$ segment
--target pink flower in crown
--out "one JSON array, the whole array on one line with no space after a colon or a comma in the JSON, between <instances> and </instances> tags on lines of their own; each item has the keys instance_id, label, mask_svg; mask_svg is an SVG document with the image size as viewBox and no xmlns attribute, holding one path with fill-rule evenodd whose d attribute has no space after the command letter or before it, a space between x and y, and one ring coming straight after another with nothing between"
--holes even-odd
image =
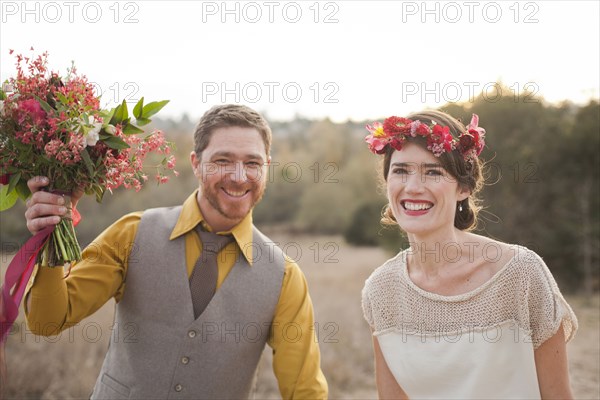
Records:
<instances>
[{"instance_id":1,"label":"pink flower in crown","mask_svg":"<svg viewBox=\"0 0 600 400\"><path fill-rule=\"evenodd\" d=\"M480 136L484 136L485 134L485 129L480 127L478 127L478 124L479 118L477 114L472 114L472 118L470 122L466 127L466 128L468 132L473 134L472 130L473 131L477 132Z\"/></svg>"},{"instance_id":2,"label":"pink flower in crown","mask_svg":"<svg viewBox=\"0 0 600 400\"><path fill-rule=\"evenodd\" d=\"M366 125L366 129L375 137L385 137L386 135L385 130L384 132L383 125L379 122L374 122L373 125Z\"/></svg>"},{"instance_id":3,"label":"pink flower in crown","mask_svg":"<svg viewBox=\"0 0 600 400\"><path fill-rule=\"evenodd\" d=\"M428 134L429 132L429 127L418 120L414 120L410 125L410 134L412 137L416 137L417 135L424 136Z\"/></svg>"},{"instance_id":4,"label":"pink flower in crown","mask_svg":"<svg viewBox=\"0 0 600 400\"><path fill-rule=\"evenodd\" d=\"M366 125L366 128L371 134L365 137L365 141L367 142L370 151L376 154L383 154L385 151L385 147L389 142L389 138L384 130L383 126L380 122L376 122L371 125Z\"/></svg>"},{"instance_id":5,"label":"pink flower in crown","mask_svg":"<svg viewBox=\"0 0 600 400\"><path fill-rule=\"evenodd\" d=\"M389 138L380 138L376 137L373 135L368 135L365 139L365 140L368 144L369 150L375 154L383 154L385 151L385 147L389 142Z\"/></svg>"}]
</instances>

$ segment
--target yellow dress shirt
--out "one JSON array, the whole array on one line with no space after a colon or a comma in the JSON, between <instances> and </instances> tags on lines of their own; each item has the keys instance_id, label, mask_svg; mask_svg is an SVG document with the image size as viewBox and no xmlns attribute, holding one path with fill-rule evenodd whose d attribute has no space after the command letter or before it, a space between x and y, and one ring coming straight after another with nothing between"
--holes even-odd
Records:
<instances>
[{"instance_id":1,"label":"yellow dress shirt","mask_svg":"<svg viewBox=\"0 0 600 400\"><path fill-rule=\"evenodd\" d=\"M83 252L83 259L73 267L68 277L64 280L62 268L39 267L33 276L28 289L29 307L25 308L28 326L33 333L47 336L54 335L76 324L96 311L112 297L119 303L125 289L128 259L135 256L133 245L142 212L136 212L124 216L104 231ZM314 320L313 309L304 274L293 260L287 257L281 291L273 321L273 334L269 336L268 344L273 350L273 367L282 397L286 399L326 399L328 391L327 383L320 368L320 353L314 330ZM194 228L199 223L206 225L197 203L196 191L184 202L181 214L171 234L170 241L185 234L186 259L188 278L192 272L196 261L201 254L201 242ZM252 216L250 212L241 222L230 231L235 240L222 249L218 259L218 272L217 291L235 263L240 251L252 266ZM300 329L301 334L292 341L285 339L283 328L291 324Z\"/></svg>"}]
</instances>

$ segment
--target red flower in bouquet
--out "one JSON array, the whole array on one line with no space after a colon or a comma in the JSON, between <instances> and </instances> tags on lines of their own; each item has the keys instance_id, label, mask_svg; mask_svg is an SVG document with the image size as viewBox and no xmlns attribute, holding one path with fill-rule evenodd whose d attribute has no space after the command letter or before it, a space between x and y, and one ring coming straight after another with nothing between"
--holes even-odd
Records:
<instances>
[{"instance_id":1,"label":"red flower in bouquet","mask_svg":"<svg viewBox=\"0 0 600 400\"><path fill-rule=\"evenodd\" d=\"M79 75L74 67L69 69L67 76L63 77L47 68L47 52L39 56L26 58L20 55L16 56L17 76L8 80L0 91L0 171L3 171L0 194L0 211L10 208L19 197L26 199L30 194L26 181L35 176L48 176L51 183L49 190L70 194L75 188L82 188L86 194L94 194L99 203L107 190L111 192L120 186L140 190L147 177L145 159L153 153L163 159L154 166L157 183L164 183L169 179L164 173L165 169L174 171L175 161L170 154L171 143L167 141L161 131L145 132L141 127L151 122L150 118L162 109L169 101L151 102L144 105L144 97L136 104L130 116L126 101L111 110L101 109L99 98L94 95L94 88L83 75ZM56 227L47 245L42 252L42 262L48 265L62 265L66 262L80 260L80 252L70 218L65 218Z\"/></svg>"}]
</instances>

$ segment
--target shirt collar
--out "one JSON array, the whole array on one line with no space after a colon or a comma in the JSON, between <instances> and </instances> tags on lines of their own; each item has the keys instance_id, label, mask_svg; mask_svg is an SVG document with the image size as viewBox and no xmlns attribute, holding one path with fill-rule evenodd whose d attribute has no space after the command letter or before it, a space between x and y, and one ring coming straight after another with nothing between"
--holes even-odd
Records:
<instances>
[{"instance_id":1,"label":"shirt collar","mask_svg":"<svg viewBox=\"0 0 600 400\"><path fill-rule=\"evenodd\" d=\"M198 190L196 190L184 201L181 213L169 239L172 240L187 233L192 230L200 223L209 231L213 230L204 220L197 201ZM252 212L251 210L239 224L235 226L229 231L217 232L219 234L232 234L242 253L250 265L252 265L253 256L252 235L253 237Z\"/></svg>"}]
</instances>

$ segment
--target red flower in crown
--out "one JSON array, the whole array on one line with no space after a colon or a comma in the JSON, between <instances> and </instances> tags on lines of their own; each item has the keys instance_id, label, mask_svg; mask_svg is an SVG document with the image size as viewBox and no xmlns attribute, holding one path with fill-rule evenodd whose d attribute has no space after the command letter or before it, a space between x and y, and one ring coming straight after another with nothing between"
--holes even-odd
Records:
<instances>
[{"instance_id":1,"label":"red flower in crown","mask_svg":"<svg viewBox=\"0 0 600 400\"><path fill-rule=\"evenodd\" d=\"M393 136L403 134L410 134L412 120L395 116L392 116L385 119L383 126L384 131L390 136Z\"/></svg>"},{"instance_id":2,"label":"red flower in crown","mask_svg":"<svg viewBox=\"0 0 600 400\"><path fill-rule=\"evenodd\" d=\"M464 134L463 133L460 137L459 142L459 147L462 153L469 150L473 148L475 144L478 139L478 134L476 131L477 137L469 132Z\"/></svg>"},{"instance_id":3,"label":"red flower in crown","mask_svg":"<svg viewBox=\"0 0 600 400\"><path fill-rule=\"evenodd\" d=\"M477 157L481 152L485 144L485 129L478 127L478 123L479 117L473 113L471 121L467 126L467 132L463 133L459 138L458 148L465 158Z\"/></svg>"},{"instance_id":4,"label":"red flower in crown","mask_svg":"<svg viewBox=\"0 0 600 400\"><path fill-rule=\"evenodd\" d=\"M430 129L428 126L424 124L419 121L415 121L415 128L414 130L416 135L424 136L424 137L430 134Z\"/></svg>"},{"instance_id":5,"label":"red flower in crown","mask_svg":"<svg viewBox=\"0 0 600 400\"><path fill-rule=\"evenodd\" d=\"M397 136L393 138L392 138L390 142L389 143L391 147L398 151L402 150L404 144L406 140L404 136Z\"/></svg>"},{"instance_id":6,"label":"red flower in crown","mask_svg":"<svg viewBox=\"0 0 600 400\"><path fill-rule=\"evenodd\" d=\"M7 185L9 182L10 178L11 177L7 174L0 176L0 185Z\"/></svg>"},{"instance_id":7,"label":"red flower in crown","mask_svg":"<svg viewBox=\"0 0 600 400\"><path fill-rule=\"evenodd\" d=\"M394 116L386 118L383 124L378 122L365 126L370 133L365 139L369 146L369 150L376 154L384 154L389 146L396 150L401 150L408 137L415 137L420 136L427 139L427 148L437 157L446 152L458 150L466 161L478 156L481 152L485 144L484 138L485 130L478 126L478 116L474 113L472 119L465 132L455 139L450 132L449 126L444 126L434 123L429 125L420 121Z\"/></svg>"}]
</instances>

